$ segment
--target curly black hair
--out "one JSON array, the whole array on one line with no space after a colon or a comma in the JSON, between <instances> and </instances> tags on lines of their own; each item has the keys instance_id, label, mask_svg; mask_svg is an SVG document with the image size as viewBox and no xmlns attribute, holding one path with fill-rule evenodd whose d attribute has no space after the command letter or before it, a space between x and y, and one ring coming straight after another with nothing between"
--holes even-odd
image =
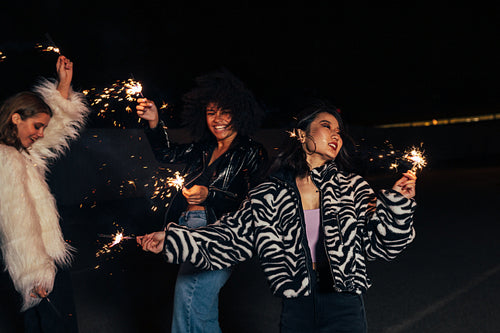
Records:
<instances>
[{"instance_id":1,"label":"curly black hair","mask_svg":"<svg viewBox=\"0 0 500 333\"><path fill-rule=\"evenodd\" d=\"M264 110L256 99L253 94L239 79L226 69L222 69L200 76L195 79L196 85L192 90L183 95L184 108L182 114L182 124L186 126L193 138L197 141L210 140L213 136L206 124L206 108L209 103L214 103L221 109L231 110L232 114L232 124L239 135L248 136L254 134L259 127L264 115Z\"/></svg>"}]
</instances>

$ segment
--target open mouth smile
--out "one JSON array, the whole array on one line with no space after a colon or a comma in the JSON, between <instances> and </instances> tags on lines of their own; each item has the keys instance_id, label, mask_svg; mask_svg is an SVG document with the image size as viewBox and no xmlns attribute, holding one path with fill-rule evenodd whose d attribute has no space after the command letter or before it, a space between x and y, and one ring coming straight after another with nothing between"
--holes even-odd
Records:
<instances>
[{"instance_id":1,"label":"open mouth smile","mask_svg":"<svg viewBox=\"0 0 500 333\"><path fill-rule=\"evenodd\" d=\"M335 150L337 150L337 144L333 143L331 143L327 144Z\"/></svg>"}]
</instances>

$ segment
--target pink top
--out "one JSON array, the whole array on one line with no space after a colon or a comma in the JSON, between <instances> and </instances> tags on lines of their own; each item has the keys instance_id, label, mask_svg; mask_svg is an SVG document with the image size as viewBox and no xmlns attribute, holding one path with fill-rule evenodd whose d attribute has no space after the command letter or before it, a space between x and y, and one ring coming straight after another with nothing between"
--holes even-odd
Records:
<instances>
[{"instance_id":1,"label":"pink top","mask_svg":"<svg viewBox=\"0 0 500 333\"><path fill-rule=\"evenodd\" d=\"M304 214L306 229L306 231L309 248L311 252L312 262L316 262L316 246L318 242L320 233L319 234L320 228L320 212L319 207L318 209L304 210Z\"/></svg>"}]
</instances>

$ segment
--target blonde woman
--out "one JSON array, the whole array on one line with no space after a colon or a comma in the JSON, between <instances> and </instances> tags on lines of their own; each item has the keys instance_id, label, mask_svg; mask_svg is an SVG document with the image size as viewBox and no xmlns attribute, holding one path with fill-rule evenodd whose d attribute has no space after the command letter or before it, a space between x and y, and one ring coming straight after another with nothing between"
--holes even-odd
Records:
<instances>
[{"instance_id":1,"label":"blonde woman","mask_svg":"<svg viewBox=\"0 0 500 333\"><path fill-rule=\"evenodd\" d=\"M46 181L45 175L48 169L48 162L60 156L68 146L69 140L77 137L89 111L83 95L72 90L73 63L64 56L59 56L56 66L59 81L42 79L34 88L34 92L21 92L7 99L0 108L0 241L5 267L11 278L15 288L22 298L22 306L21 310L24 314L25 332L77 332L76 316L71 293L67 293L69 273L63 269L69 267L72 259L72 248L65 242L59 223L59 217L55 200Z\"/></svg>"}]
</instances>

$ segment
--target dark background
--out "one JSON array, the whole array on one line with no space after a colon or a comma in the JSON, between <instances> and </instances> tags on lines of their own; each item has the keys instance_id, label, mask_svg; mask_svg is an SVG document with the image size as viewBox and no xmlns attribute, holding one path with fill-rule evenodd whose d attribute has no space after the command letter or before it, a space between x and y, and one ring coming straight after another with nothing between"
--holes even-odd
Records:
<instances>
[{"instance_id":1,"label":"dark background","mask_svg":"<svg viewBox=\"0 0 500 333\"><path fill-rule=\"evenodd\" d=\"M0 64L0 99L32 86L38 76L54 76L56 55L35 51L35 42L46 43L46 32L75 64L74 86L78 89L107 86L132 75L143 84L145 96L174 104L168 125L175 128L180 96L192 86L194 76L225 66L243 80L255 93L269 111L263 128L255 135L273 157L285 133L282 127L294 107L308 96L327 97L341 109L355 137L366 141L364 175L374 189L390 187L399 175L381 163L367 162L390 149L387 143L403 147L423 142L430 165L418 173L416 226L417 238L393 263L375 262L368 266L374 285L365 295L369 332L500 332L500 274L498 237L500 222L498 203L500 199L500 121L411 128L380 129L372 125L498 113L499 70L498 5L425 3L375 4L328 2L254 8L249 2L189 4L161 1L115 2L18 1L0 6L0 49L8 58ZM108 240L97 237L99 233L115 233L118 225L128 234L141 234L161 229L164 208L152 213L151 187L143 187L159 169L133 113L125 130L113 127L112 118L128 116L118 112L108 119L97 119L94 112L80 139L71 144L71 150L52 166L48 181L59 207L64 235L79 250L71 272L80 332L169 332L177 266L166 264L161 257L142 252L132 241L124 242L121 248L97 259L96 254ZM221 292L220 313L223 332L277 332L281 301L272 295L255 259L236 267L233 275ZM0 277L0 332L14 332L19 320L18 298L5 272ZM171 129L171 137L177 141L189 140L182 129Z\"/></svg>"},{"instance_id":2,"label":"dark background","mask_svg":"<svg viewBox=\"0 0 500 333\"><path fill-rule=\"evenodd\" d=\"M0 50L8 57L0 66L2 80L0 92L2 98L31 85L36 75L52 75L55 54L37 54L33 46L37 41L46 44L45 33L49 34L63 53L75 62L74 87L85 89L109 85L116 80L128 79L131 74L143 84L145 96L179 106L179 97L191 87L195 76L225 66L243 80L268 108L267 127L281 126L280 119L305 97L316 96L328 98L340 108L349 123L365 125L491 113L498 109L499 74L498 5L412 2L393 4L368 4L332 1L301 3L281 5L251 6L251 2L206 2L199 4L168 1L88 1L72 2L52 0L33 3L22 1L7 4L0 12Z\"/></svg>"}]
</instances>

